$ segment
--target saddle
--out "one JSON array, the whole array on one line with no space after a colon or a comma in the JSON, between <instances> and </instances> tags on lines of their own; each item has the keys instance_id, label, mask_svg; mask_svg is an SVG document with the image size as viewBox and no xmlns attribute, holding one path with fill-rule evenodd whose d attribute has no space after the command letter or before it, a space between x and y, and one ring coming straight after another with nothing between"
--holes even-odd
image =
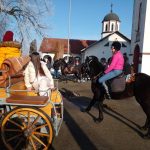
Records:
<instances>
[{"instance_id":1,"label":"saddle","mask_svg":"<svg viewBox=\"0 0 150 150\"><path fill-rule=\"evenodd\" d=\"M118 76L112 79L107 82L109 89L110 93L111 93L114 92L112 93L119 92L123 92L124 91L126 86L126 81L125 76L123 73Z\"/></svg>"}]
</instances>

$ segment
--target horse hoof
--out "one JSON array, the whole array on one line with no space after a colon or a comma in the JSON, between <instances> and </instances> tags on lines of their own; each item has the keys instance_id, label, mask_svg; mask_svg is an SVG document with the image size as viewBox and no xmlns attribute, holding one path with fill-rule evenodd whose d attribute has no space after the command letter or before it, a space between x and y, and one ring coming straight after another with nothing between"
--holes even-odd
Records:
<instances>
[{"instance_id":1,"label":"horse hoof","mask_svg":"<svg viewBox=\"0 0 150 150\"><path fill-rule=\"evenodd\" d=\"M103 104L104 109L105 108L108 108L108 105L107 104Z\"/></svg>"},{"instance_id":2,"label":"horse hoof","mask_svg":"<svg viewBox=\"0 0 150 150\"><path fill-rule=\"evenodd\" d=\"M144 135L143 138L144 139L150 139L150 134L148 133Z\"/></svg>"},{"instance_id":3,"label":"horse hoof","mask_svg":"<svg viewBox=\"0 0 150 150\"><path fill-rule=\"evenodd\" d=\"M104 119L100 118L94 118L94 122L97 123L99 123Z\"/></svg>"},{"instance_id":4,"label":"horse hoof","mask_svg":"<svg viewBox=\"0 0 150 150\"><path fill-rule=\"evenodd\" d=\"M82 107L81 112L89 112L91 110L87 108L85 108L87 109L83 108Z\"/></svg>"}]
</instances>

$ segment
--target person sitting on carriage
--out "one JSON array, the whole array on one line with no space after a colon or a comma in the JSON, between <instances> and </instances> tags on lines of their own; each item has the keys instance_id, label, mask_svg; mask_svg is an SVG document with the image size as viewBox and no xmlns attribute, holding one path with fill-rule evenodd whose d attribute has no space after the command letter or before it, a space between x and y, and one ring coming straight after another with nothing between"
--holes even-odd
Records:
<instances>
[{"instance_id":1,"label":"person sitting on carriage","mask_svg":"<svg viewBox=\"0 0 150 150\"><path fill-rule=\"evenodd\" d=\"M53 89L54 87L54 81L50 72L47 67L45 62L41 61L40 60L40 56L38 52L34 52L30 55L31 59L31 60L26 67L24 73L24 79L26 88L30 91L33 89L34 89L38 92L39 92L40 97L41 96L49 96L50 94L50 89Z\"/></svg>"},{"instance_id":2,"label":"person sitting on carriage","mask_svg":"<svg viewBox=\"0 0 150 150\"><path fill-rule=\"evenodd\" d=\"M104 71L104 75L98 79L98 82L103 85L106 91L106 95L108 99L111 99L111 96L110 96L108 87L105 82L106 81L115 77L119 75L123 72L124 63L124 59L123 55L120 50L121 46L121 45L118 41L114 41L111 46L112 54L113 54L112 56L112 60L110 64L106 70Z\"/></svg>"}]
</instances>

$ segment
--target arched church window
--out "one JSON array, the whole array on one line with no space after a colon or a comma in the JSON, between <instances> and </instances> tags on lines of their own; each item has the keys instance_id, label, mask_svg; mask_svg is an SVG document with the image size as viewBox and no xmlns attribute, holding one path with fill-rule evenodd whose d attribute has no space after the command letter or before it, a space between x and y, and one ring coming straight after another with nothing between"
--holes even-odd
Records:
<instances>
[{"instance_id":1,"label":"arched church window","mask_svg":"<svg viewBox=\"0 0 150 150\"><path fill-rule=\"evenodd\" d=\"M106 31L108 31L108 25L106 23L105 30Z\"/></svg>"},{"instance_id":2,"label":"arched church window","mask_svg":"<svg viewBox=\"0 0 150 150\"><path fill-rule=\"evenodd\" d=\"M111 31L114 31L114 24L112 24L111 27Z\"/></svg>"}]
</instances>

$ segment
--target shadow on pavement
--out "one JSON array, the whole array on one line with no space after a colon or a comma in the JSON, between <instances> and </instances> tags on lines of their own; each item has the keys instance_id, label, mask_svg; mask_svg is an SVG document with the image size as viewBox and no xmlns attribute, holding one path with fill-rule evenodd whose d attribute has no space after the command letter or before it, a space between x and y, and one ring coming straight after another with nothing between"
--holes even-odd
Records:
<instances>
[{"instance_id":1,"label":"shadow on pavement","mask_svg":"<svg viewBox=\"0 0 150 150\"><path fill-rule=\"evenodd\" d=\"M139 136L143 137L144 134L139 130L140 128L140 126L134 122L127 118L121 114L115 111L109 107L106 106L108 105L104 105L104 111L103 109L104 113L105 113L121 122L136 132ZM61 91L62 94L66 99L74 104L80 108L80 110L86 107L87 105L88 107L89 102L91 99L87 97L80 97L79 95L77 96L74 94L75 93L66 89L63 89L63 91ZM87 114L92 117L92 118L94 121L96 117L91 113L89 111ZM94 107L98 108L95 106L94 106Z\"/></svg>"},{"instance_id":2,"label":"shadow on pavement","mask_svg":"<svg viewBox=\"0 0 150 150\"><path fill-rule=\"evenodd\" d=\"M74 120L70 115L68 111L65 109L64 111L65 121L66 119L66 124L68 128L70 131L70 132L80 147L80 149L85 150L97 150L96 146L95 146L83 131Z\"/></svg>"}]
</instances>

